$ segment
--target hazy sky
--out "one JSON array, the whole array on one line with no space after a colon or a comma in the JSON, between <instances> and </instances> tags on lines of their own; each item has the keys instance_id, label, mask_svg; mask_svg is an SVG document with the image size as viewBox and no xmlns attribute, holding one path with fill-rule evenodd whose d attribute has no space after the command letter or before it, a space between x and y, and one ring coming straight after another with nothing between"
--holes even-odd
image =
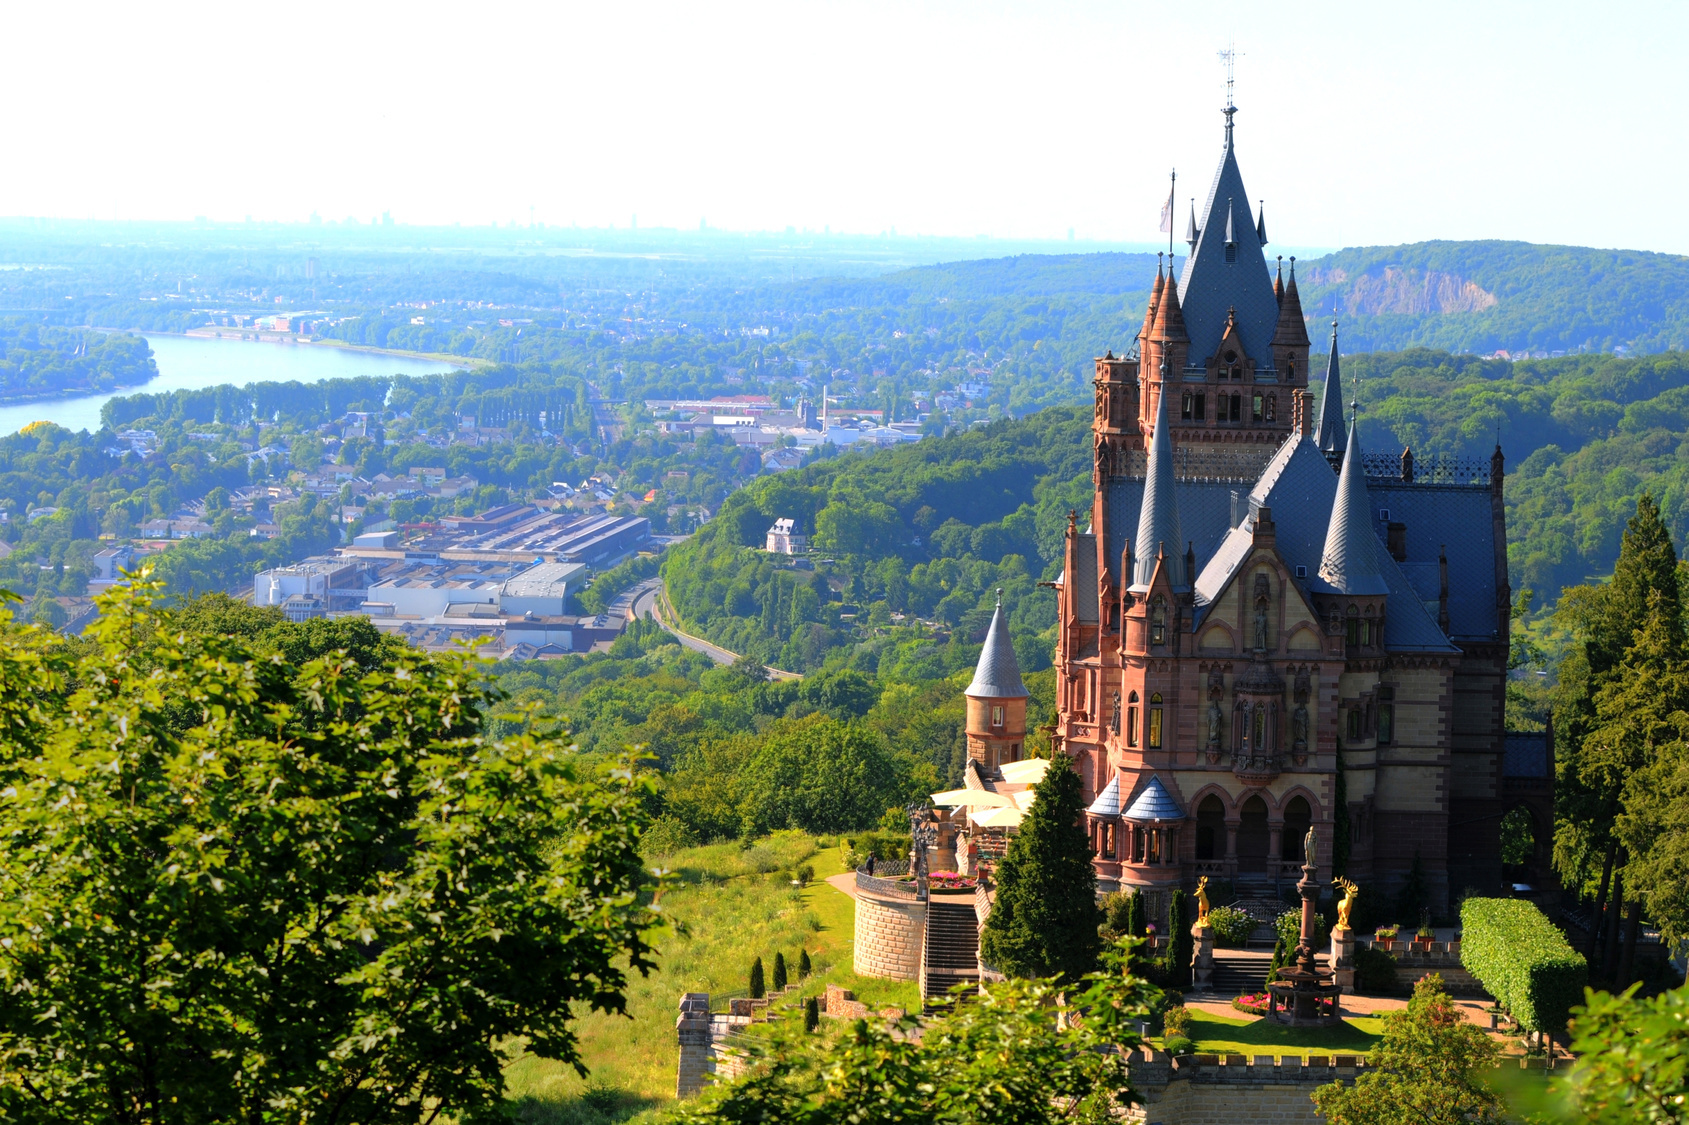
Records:
<instances>
[{"instance_id":1,"label":"hazy sky","mask_svg":"<svg viewBox=\"0 0 1689 1125\"><path fill-rule=\"evenodd\" d=\"M1238 150L1250 195L1264 199L1274 245L1333 246L1490 237L1689 252L1681 61L1689 4L1453 3L1057 3L822 3L366 4L10 5L0 91L9 161L0 182L0 214L111 218L341 218L391 212L399 222L526 222L659 225L918 233L1154 241L1169 166L1180 169L1180 234L1187 198L1205 194L1218 155L1225 81L1216 50L1236 39Z\"/></svg>"}]
</instances>

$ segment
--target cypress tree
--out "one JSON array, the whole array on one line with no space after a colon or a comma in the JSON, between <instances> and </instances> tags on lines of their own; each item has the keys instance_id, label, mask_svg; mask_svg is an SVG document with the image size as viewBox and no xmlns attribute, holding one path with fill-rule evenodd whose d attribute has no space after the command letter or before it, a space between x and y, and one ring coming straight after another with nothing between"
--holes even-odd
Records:
<instances>
[{"instance_id":1,"label":"cypress tree","mask_svg":"<svg viewBox=\"0 0 1689 1125\"><path fill-rule=\"evenodd\" d=\"M785 990L787 983L787 966L782 952L776 952L772 975L772 990L778 992Z\"/></svg>"},{"instance_id":2,"label":"cypress tree","mask_svg":"<svg viewBox=\"0 0 1689 1125\"><path fill-rule=\"evenodd\" d=\"M805 979L812 973L812 964L806 949L800 951L798 966L798 976L800 980Z\"/></svg>"},{"instance_id":3,"label":"cypress tree","mask_svg":"<svg viewBox=\"0 0 1689 1125\"><path fill-rule=\"evenodd\" d=\"M819 1023L819 1005L817 997L809 997L804 1004L804 1031L812 1033L817 1030Z\"/></svg>"},{"instance_id":4,"label":"cypress tree","mask_svg":"<svg viewBox=\"0 0 1689 1125\"><path fill-rule=\"evenodd\" d=\"M981 959L1009 976L1074 978L1095 968L1100 942L1097 928L1103 917L1096 904L1096 881L1089 844L1079 824L1083 810L1080 778L1071 768L1051 768L1036 789L1037 796L999 866L997 896L981 937Z\"/></svg>"},{"instance_id":5,"label":"cypress tree","mask_svg":"<svg viewBox=\"0 0 1689 1125\"><path fill-rule=\"evenodd\" d=\"M1194 919L1190 917L1188 899L1183 891L1175 889L1171 892L1169 904L1169 936L1166 971L1169 984L1176 989L1188 988L1191 982L1192 939L1189 931Z\"/></svg>"},{"instance_id":6,"label":"cypress tree","mask_svg":"<svg viewBox=\"0 0 1689 1125\"><path fill-rule=\"evenodd\" d=\"M1134 891L1130 896L1126 932L1133 936L1144 937L1146 924L1146 908L1142 891Z\"/></svg>"},{"instance_id":7,"label":"cypress tree","mask_svg":"<svg viewBox=\"0 0 1689 1125\"><path fill-rule=\"evenodd\" d=\"M762 999L766 993L763 964L760 956L754 960L749 973L749 992L752 999Z\"/></svg>"}]
</instances>

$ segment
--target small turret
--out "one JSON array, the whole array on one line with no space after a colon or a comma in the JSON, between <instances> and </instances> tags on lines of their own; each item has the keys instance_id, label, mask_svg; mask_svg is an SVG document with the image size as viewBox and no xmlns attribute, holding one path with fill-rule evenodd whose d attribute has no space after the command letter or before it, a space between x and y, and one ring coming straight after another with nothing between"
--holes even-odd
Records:
<instances>
[{"instance_id":1,"label":"small turret","mask_svg":"<svg viewBox=\"0 0 1689 1125\"><path fill-rule=\"evenodd\" d=\"M1009 636L999 588L996 606L972 680L964 692L966 700L966 729L969 757L989 769L1022 758L1026 727L1026 702L1029 694L1023 682Z\"/></svg>"},{"instance_id":2,"label":"small turret","mask_svg":"<svg viewBox=\"0 0 1689 1125\"><path fill-rule=\"evenodd\" d=\"M1179 562L1178 545L1182 540L1174 477L1175 471L1166 383L1170 370L1164 363L1161 370L1163 388L1157 397L1156 420L1149 450L1138 528L1133 541L1136 549L1130 589L1136 593L1148 589L1159 558L1166 552L1171 584L1176 591L1188 588L1190 577Z\"/></svg>"},{"instance_id":3,"label":"small turret","mask_svg":"<svg viewBox=\"0 0 1689 1125\"><path fill-rule=\"evenodd\" d=\"M1351 423L1346 446L1355 456L1345 456L1340 474L1318 575L1340 593L1352 595L1384 595L1388 589L1378 565L1377 555L1380 545L1372 526L1372 516L1359 449L1358 418Z\"/></svg>"}]
</instances>

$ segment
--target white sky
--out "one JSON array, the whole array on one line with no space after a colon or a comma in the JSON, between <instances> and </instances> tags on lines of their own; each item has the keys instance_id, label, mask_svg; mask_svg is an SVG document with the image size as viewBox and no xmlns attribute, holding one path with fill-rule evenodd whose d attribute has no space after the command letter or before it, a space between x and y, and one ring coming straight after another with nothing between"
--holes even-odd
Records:
<instances>
[{"instance_id":1,"label":"white sky","mask_svg":"<svg viewBox=\"0 0 1689 1125\"><path fill-rule=\"evenodd\" d=\"M11 4L0 90L9 160L0 182L0 214L97 218L368 218L385 210L407 223L542 221L555 224L713 227L1043 237L1153 241L1169 165L1180 169L1180 234L1187 197L1205 195L1218 153L1224 85L1216 50L1236 38L1239 155L1250 195L1266 200L1270 237L1280 249L1491 237L1689 253L1689 209L1676 205L1689 178L1679 80L1689 5L1679 3L1204 3L914 2L369 4Z\"/></svg>"}]
</instances>

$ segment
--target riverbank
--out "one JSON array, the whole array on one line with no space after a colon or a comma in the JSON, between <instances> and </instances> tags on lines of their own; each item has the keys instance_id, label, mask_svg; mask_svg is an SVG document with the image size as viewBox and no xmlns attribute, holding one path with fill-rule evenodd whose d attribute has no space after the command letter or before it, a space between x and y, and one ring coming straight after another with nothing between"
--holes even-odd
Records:
<instances>
[{"instance_id":1,"label":"riverbank","mask_svg":"<svg viewBox=\"0 0 1689 1125\"><path fill-rule=\"evenodd\" d=\"M478 357L459 356L446 353L431 353L357 345L334 339L301 336L291 333L216 327L189 329L186 333L146 332L146 336L181 336L189 338L232 340L250 342L304 345L313 347L376 355L389 355L435 362L442 362L469 369L493 365L494 361Z\"/></svg>"}]
</instances>

